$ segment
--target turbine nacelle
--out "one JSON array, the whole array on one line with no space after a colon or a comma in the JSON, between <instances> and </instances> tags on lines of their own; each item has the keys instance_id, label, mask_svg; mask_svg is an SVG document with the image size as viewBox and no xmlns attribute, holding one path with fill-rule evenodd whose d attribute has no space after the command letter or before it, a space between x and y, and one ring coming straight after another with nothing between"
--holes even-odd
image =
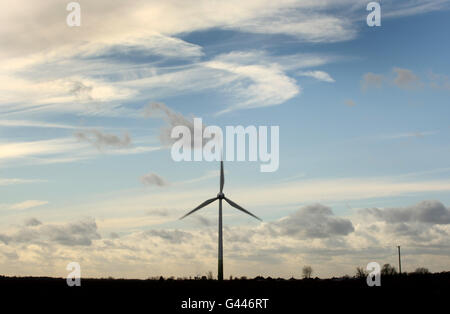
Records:
<instances>
[{"instance_id":1,"label":"turbine nacelle","mask_svg":"<svg viewBox=\"0 0 450 314\"><path fill-rule=\"evenodd\" d=\"M219 192L216 197L207 200L186 214L182 217L179 219L182 219L188 216L206 206L212 203L217 200L225 200L228 204L237 209L249 215L258 220L262 221L261 219L245 209L225 196L223 192L224 182L224 178L223 161L221 161L220 174L220 187Z\"/></svg>"}]
</instances>

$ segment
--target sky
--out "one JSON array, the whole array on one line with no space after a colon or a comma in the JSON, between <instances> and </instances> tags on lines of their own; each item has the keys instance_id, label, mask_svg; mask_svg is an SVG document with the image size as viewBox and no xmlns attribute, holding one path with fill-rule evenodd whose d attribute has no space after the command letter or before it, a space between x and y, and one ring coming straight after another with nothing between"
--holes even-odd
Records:
<instances>
[{"instance_id":1,"label":"sky","mask_svg":"<svg viewBox=\"0 0 450 314\"><path fill-rule=\"evenodd\" d=\"M397 264L397 244L402 246L404 272L427 266L431 271L449 270L450 260L450 63L449 16L450 0L381 1L381 27L367 26L367 1L350 0L146 1L78 1L81 8L81 27L68 27L66 1L43 0L32 7L28 1L17 0L0 10L0 165L0 275L67 276L66 264L79 261L83 277L147 278L160 275L186 277L217 271L217 203L182 220L178 218L218 192L220 165L216 162L173 161L168 133L176 125L190 125L194 116L202 119L205 125L228 126L279 126L279 168L273 172L260 172L260 162L225 161L225 195L264 220L259 222L229 206L224 207L224 274L228 276L300 277L303 265L311 265L317 277L353 275L357 266L364 267L370 262Z\"/></svg>"}]
</instances>

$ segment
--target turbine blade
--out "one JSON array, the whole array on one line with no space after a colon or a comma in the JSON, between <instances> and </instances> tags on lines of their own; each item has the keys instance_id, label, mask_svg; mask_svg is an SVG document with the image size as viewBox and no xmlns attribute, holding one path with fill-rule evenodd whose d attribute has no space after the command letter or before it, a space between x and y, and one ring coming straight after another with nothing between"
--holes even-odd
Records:
<instances>
[{"instance_id":1,"label":"turbine blade","mask_svg":"<svg viewBox=\"0 0 450 314\"><path fill-rule=\"evenodd\" d=\"M242 211L247 214L261 221L263 220L261 219L255 215L241 207L241 206L237 204L231 200L225 197L224 198L229 204L237 209Z\"/></svg>"},{"instance_id":2,"label":"turbine blade","mask_svg":"<svg viewBox=\"0 0 450 314\"><path fill-rule=\"evenodd\" d=\"M220 180L220 193L222 193L224 185L224 174L223 165L223 161L221 161L221 165Z\"/></svg>"},{"instance_id":3,"label":"turbine blade","mask_svg":"<svg viewBox=\"0 0 450 314\"><path fill-rule=\"evenodd\" d=\"M198 210L208 205L218 199L218 197L214 197L216 198L209 199L204 202L180 218L180 220L184 218Z\"/></svg>"}]
</instances>

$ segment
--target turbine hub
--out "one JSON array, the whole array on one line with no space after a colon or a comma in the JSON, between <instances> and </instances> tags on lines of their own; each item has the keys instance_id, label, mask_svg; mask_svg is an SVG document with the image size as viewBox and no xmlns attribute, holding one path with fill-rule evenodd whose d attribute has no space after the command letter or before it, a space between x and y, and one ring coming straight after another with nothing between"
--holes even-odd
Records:
<instances>
[{"instance_id":1,"label":"turbine hub","mask_svg":"<svg viewBox=\"0 0 450 314\"><path fill-rule=\"evenodd\" d=\"M218 193L217 196L219 199L224 199L225 196L224 193L220 192L222 193Z\"/></svg>"}]
</instances>

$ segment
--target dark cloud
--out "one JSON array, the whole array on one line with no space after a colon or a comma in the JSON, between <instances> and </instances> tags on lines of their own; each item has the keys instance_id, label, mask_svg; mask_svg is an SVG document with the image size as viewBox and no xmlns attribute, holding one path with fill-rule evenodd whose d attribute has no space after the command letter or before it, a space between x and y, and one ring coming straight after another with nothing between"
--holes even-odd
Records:
<instances>
[{"instance_id":1,"label":"dark cloud","mask_svg":"<svg viewBox=\"0 0 450 314\"><path fill-rule=\"evenodd\" d=\"M116 239L120 238L119 234L115 232L111 232L110 234L110 238L112 239Z\"/></svg>"},{"instance_id":2,"label":"dark cloud","mask_svg":"<svg viewBox=\"0 0 450 314\"><path fill-rule=\"evenodd\" d=\"M200 215L193 215L192 218L196 220L196 221L199 225L207 227L215 225L215 221L211 219L209 219Z\"/></svg>"},{"instance_id":3,"label":"dark cloud","mask_svg":"<svg viewBox=\"0 0 450 314\"><path fill-rule=\"evenodd\" d=\"M37 226L43 224L40 221L35 218L32 217L25 220L25 226Z\"/></svg>"},{"instance_id":4,"label":"dark cloud","mask_svg":"<svg viewBox=\"0 0 450 314\"><path fill-rule=\"evenodd\" d=\"M40 243L44 242L51 243L55 243L70 246L80 245L87 246L91 245L93 240L101 238L97 231L97 226L95 220L91 219L87 219L82 221L61 225L50 224L28 225L25 226L13 234L9 235L0 235L0 240L6 244L14 242L21 243Z\"/></svg>"},{"instance_id":5,"label":"dark cloud","mask_svg":"<svg viewBox=\"0 0 450 314\"><path fill-rule=\"evenodd\" d=\"M163 239L169 241L170 243L179 244L186 240L190 239L192 236L190 233L182 231L176 230L148 230L143 233L147 236L154 237L158 237Z\"/></svg>"},{"instance_id":6,"label":"dark cloud","mask_svg":"<svg viewBox=\"0 0 450 314\"><path fill-rule=\"evenodd\" d=\"M0 241L7 245L11 240L12 239L8 236L3 234L0 234Z\"/></svg>"},{"instance_id":7,"label":"dark cloud","mask_svg":"<svg viewBox=\"0 0 450 314\"><path fill-rule=\"evenodd\" d=\"M167 186L168 184L168 182L158 175L154 173L150 173L143 175L140 179L141 183L147 186L150 186L155 185L160 187Z\"/></svg>"},{"instance_id":8,"label":"dark cloud","mask_svg":"<svg viewBox=\"0 0 450 314\"><path fill-rule=\"evenodd\" d=\"M229 227L225 226L224 231L224 236L226 241L232 243L236 242L239 243L250 243L253 237L257 232L255 229L251 229L235 227Z\"/></svg>"},{"instance_id":9,"label":"dark cloud","mask_svg":"<svg viewBox=\"0 0 450 314\"><path fill-rule=\"evenodd\" d=\"M372 208L360 210L359 213L364 215L368 215L378 220L381 220L391 224L398 223L415 222L433 224L450 224L450 211L441 202L434 200L426 200L412 206L401 208L385 208L387 209Z\"/></svg>"},{"instance_id":10,"label":"dark cloud","mask_svg":"<svg viewBox=\"0 0 450 314\"><path fill-rule=\"evenodd\" d=\"M6 257L9 261L16 260L19 258L18 254L14 251L10 252L0 252L1 253Z\"/></svg>"},{"instance_id":11,"label":"dark cloud","mask_svg":"<svg viewBox=\"0 0 450 314\"><path fill-rule=\"evenodd\" d=\"M88 142L93 144L97 149L102 150L109 147L118 148L125 148L131 146L131 138L127 132L124 133L122 138L116 135L112 134L104 133L98 130L92 129L93 130L77 131L74 135L78 140Z\"/></svg>"},{"instance_id":12,"label":"dark cloud","mask_svg":"<svg viewBox=\"0 0 450 314\"><path fill-rule=\"evenodd\" d=\"M92 240L101 238L97 231L97 226L95 220L87 220L74 223L70 223L65 225L44 225L42 229L43 233L48 237L50 241L69 246L76 245L91 245Z\"/></svg>"},{"instance_id":13,"label":"dark cloud","mask_svg":"<svg viewBox=\"0 0 450 314\"><path fill-rule=\"evenodd\" d=\"M91 95L93 88L92 86L88 86L83 83L84 82L76 81L72 81L71 83L72 87L69 92L76 96L79 100L89 101L93 99L92 95Z\"/></svg>"},{"instance_id":14,"label":"dark cloud","mask_svg":"<svg viewBox=\"0 0 450 314\"><path fill-rule=\"evenodd\" d=\"M276 222L272 223L272 233L274 230L281 235L302 238L326 238L334 236L344 236L354 231L353 223L350 220L334 216L332 211L329 207L319 204L317 204L304 206L294 213Z\"/></svg>"},{"instance_id":15,"label":"dark cloud","mask_svg":"<svg viewBox=\"0 0 450 314\"><path fill-rule=\"evenodd\" d=\"M395 234L399 236L404 236L413 238L417 239L422 238L422 240L430 240L422 237L427 234L425 234L427 230L426 230L421 226L417 224L404 223L402 222L403 223L389 224L384 230L384 232Z\"/></svg>"}]
</instances>

